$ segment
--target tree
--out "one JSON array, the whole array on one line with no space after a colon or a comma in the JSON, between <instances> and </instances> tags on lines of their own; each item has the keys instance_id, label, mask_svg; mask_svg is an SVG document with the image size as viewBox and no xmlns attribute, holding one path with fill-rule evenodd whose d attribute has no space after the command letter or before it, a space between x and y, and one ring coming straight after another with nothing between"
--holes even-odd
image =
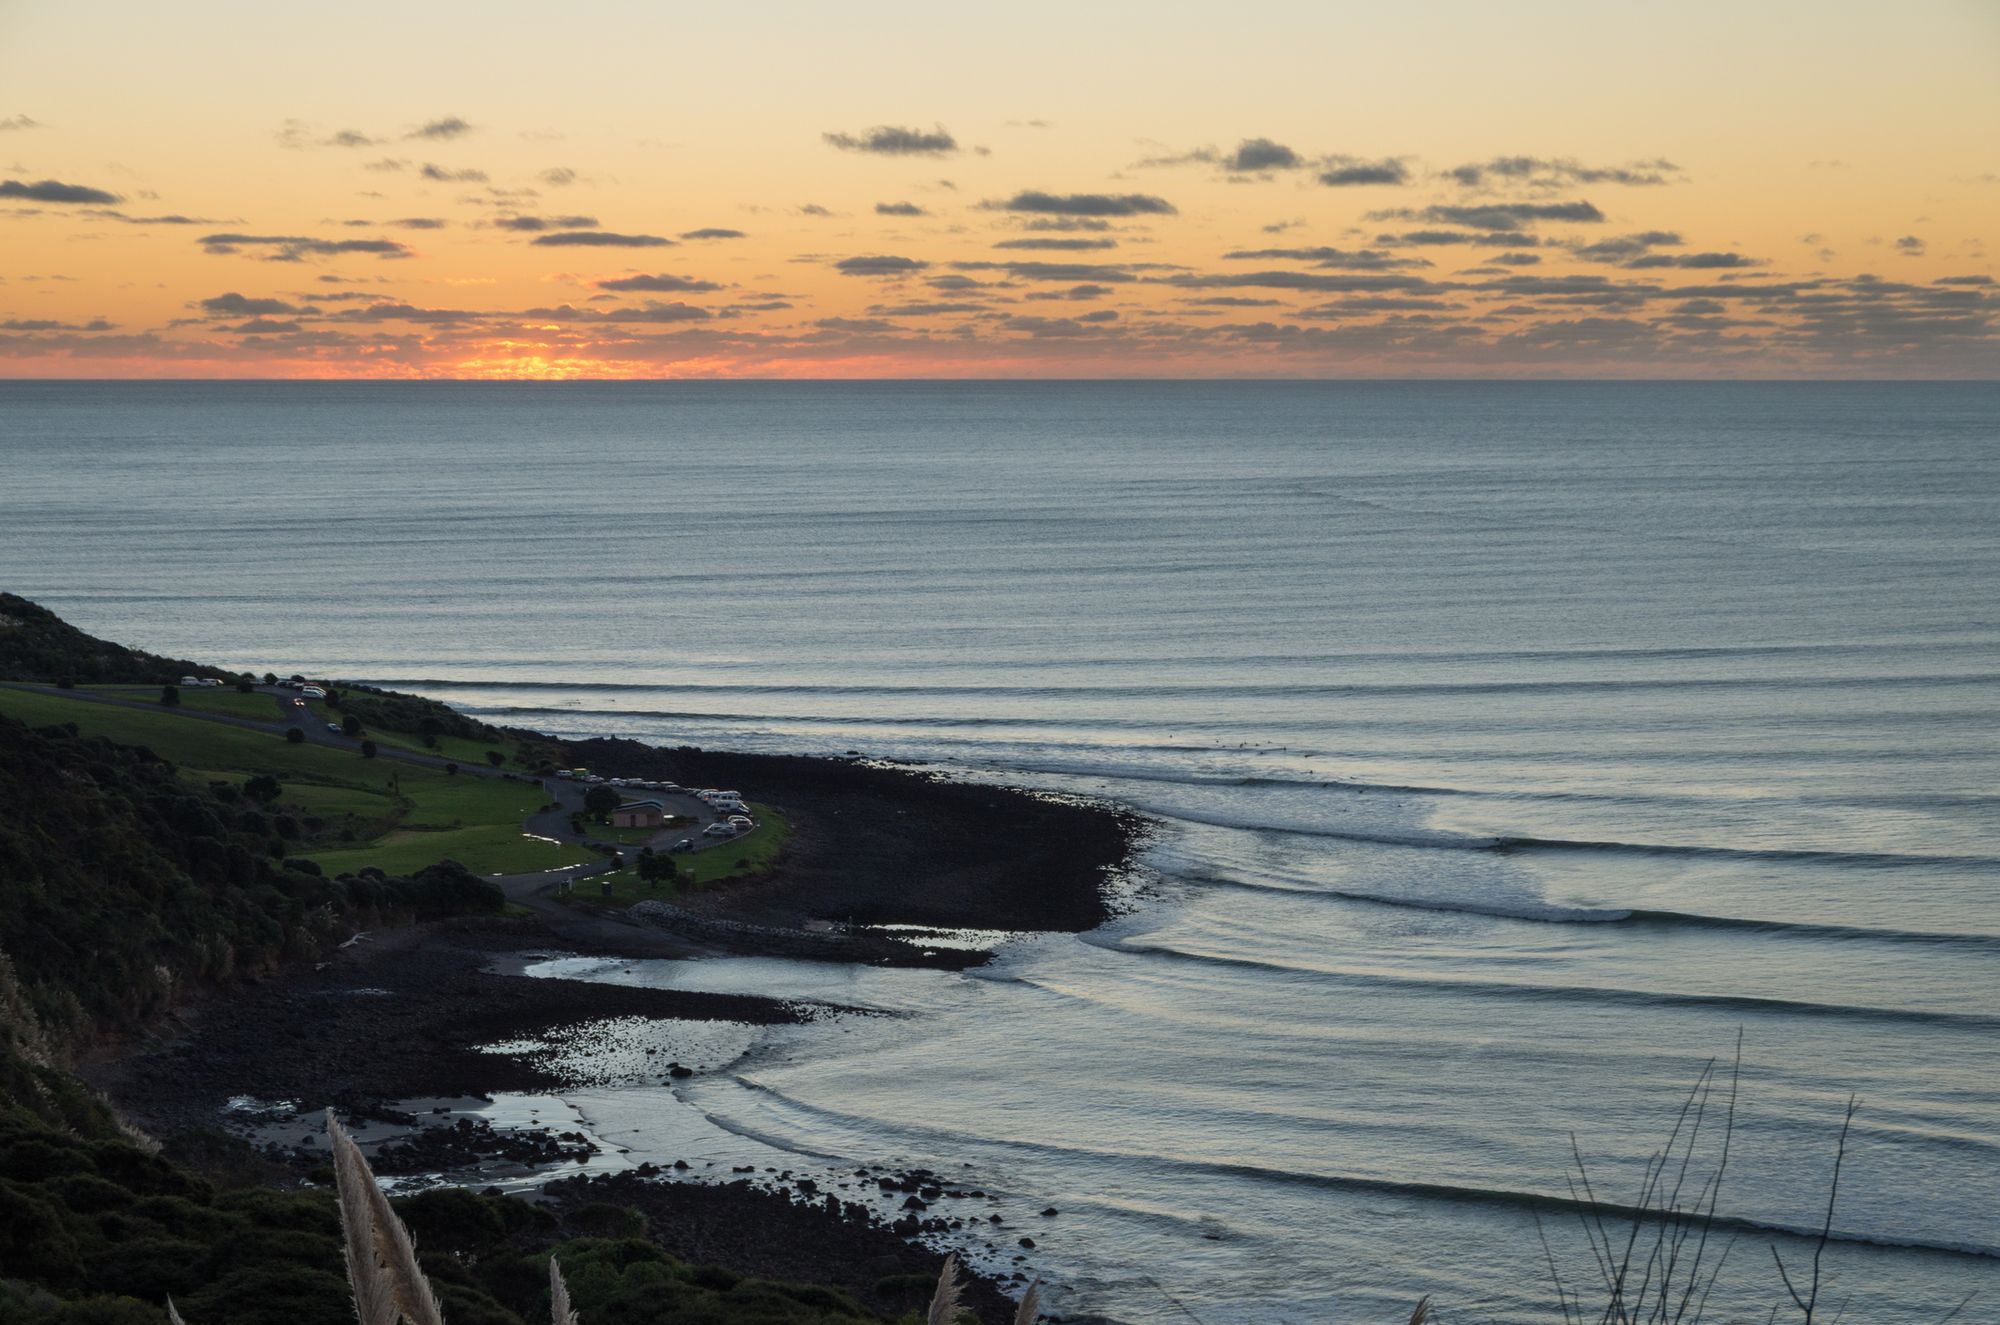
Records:
<instances>
[{"instance_id":1,"label":"tree","mask_svg":"<svg viewBox=\"0 0 2000 1325\"><path fill-rule=\"evenodd\" d=\"M586 813L601 820L607 818L623 802L619 792L613 788L602 786L593 786L585 793L584 806Z\"/></svg>"},{"instance_id":2,"label":"tree","mask_svg":"<svg viewBox=\"0 0 2000 1325\"><path fill-rule=\"evenodd\" d=\"M361 742L360 751L363 758L374 759L378 754L376 743L372 740L365 739Z\"/></svg>"},{"instance_id":3,"label":"tree","mask_svg":"<svg viewBox=\"0 0 2000 1325\"><path fill-rule=\"evenodd\" d=\"M672 883L677 879L678 871L675 863L669 855L656 853L649 847L642 849L635 863L639 878L648 883Z\"/></svg>"},{"instance_id":4,"label":"tree","mask_svg":"<svg viewBox=\"0 0 2000 1325\"><path fill-rule=\"evenodd\" d=\"M263 684L269 686L273 686L277 684L278 679L275 673L268 672L263 675Z\"/></svg>"},{"instance_id":5,"label":"tree","mask_svg":"<svg viewBox=\"0 0 2000 1325\"><path fill-rule=\"evenodd\" d=\"M286 729L285 738L289 744L302 744L305 739L304 731L298 727L294 726Z\"/></svg>"},{"instance_id":6,"label":"tree","mask_svg":"<svg viewBox=\"0 0 2000 1325\"><path fill-rule=\"evenodd\" d=\"M176 685L170 683L163 685L159 701L163 706L172 707L180 706L181 701L180 692Z\"/></svg>"},{"instance_id":7,"label":"tree","mask_svg":"<svg viewBox=\"0 0 2000 1325\"><path fill-rule=\"evenodd\" d=\"M505 762L506 757L502 751L496 750L488 750L485 754L486 760L491 767L500 768Z\"/></svg>"},{"instance_id":8,"label":"tree","mask_svg":"<svg viewBox=\"0 0 2000 1325\"><path fill-rule=\"evenodd\" d=\"M449 775L456 775L459 771L459 765L455 762L447 762L444 766L444 771Z\"/></svg>"},{"instance_id":9,"label":"tree","mask_svg":"<svg viewBox=\"0 0 2000 1325\"><path fill-rule=\"evenodd\" d=\"M253 693L255 688L255 682L247 675L238 679L235 684L235 688L238 693Z\"/></svg>"},{"instance_id":10,"label":"tree","mask_svg":"<svg viewBox=\"0 0 2000 1325\"><path fill-rule=\"evenodd\" d=\"M276 777L267 774L250 777L243 785L243 794L254 801L267 804L278 799L282 793L282 785Z\"/></svg>"},{"instance_id":11,"label":"tree","mask_svg":"<svg viewBox=\"0 0 2000 1325\"><path fill-rule=\"evenodd\" d=\"M343 717L341 726L343 735L350 739L360 738L364 729L363 725L359 718L350 713Z\"/></svg>"}]
</instances>

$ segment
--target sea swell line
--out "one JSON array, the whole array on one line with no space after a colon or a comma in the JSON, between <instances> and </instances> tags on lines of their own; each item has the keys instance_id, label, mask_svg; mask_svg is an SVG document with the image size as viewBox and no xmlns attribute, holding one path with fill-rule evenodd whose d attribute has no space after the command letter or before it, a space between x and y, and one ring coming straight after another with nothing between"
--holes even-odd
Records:
<instances>
[{"instance_id":1,"label":"sea swell line","mask_svg":"<svg viewBox=\"0 0 2000 1325\"><path fill-rule=\"evenodd\" d=\"M1355 986L1418 990L1539 1001L1583 1001L1649 1008L1689 1008L1943 1026L2000 1034L2000 1015L1841 1004L1753 995L1657 991L1588 985L1560 985L1448 979L1335 970L1278 961L1199 952L1123 939L1094 940L1086 933L1081 940L1120 953L1229 968L1310 976Z\"/></svg>"}]
</instances>

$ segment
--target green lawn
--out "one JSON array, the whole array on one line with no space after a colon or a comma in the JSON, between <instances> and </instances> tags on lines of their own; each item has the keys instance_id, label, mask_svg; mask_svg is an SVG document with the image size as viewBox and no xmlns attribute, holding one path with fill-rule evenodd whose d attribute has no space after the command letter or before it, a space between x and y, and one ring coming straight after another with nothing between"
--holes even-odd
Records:
<instances>
[{"instance_id":1,"label":"green lawn","mask_svg":"<svg viewBox=\"0 0 2000 1325\"><path fill-rule=\"evenodd\" d=\"M189 769L226 770L240 778L260 774L322 782L346 782L380 786L388 774L368 766L355 754L306 744L292 745L277 735L207 721L165 708L154 710L131 709L0 686L0 711L35 725L74 722L82 733L149 747L160 756Z\"/></svg>"},{"instance_id":2,"label":"green lawn","mask_svg":"<svg viewBox=\"0 0 2000 1325\"><path fill-rule=\"evenodd\" d=\"M192 780L238 782L261 773L276 777L285 787L280 800L332 821L353 814L363 830L387 834L368 844L309 854L332 874L372 864L394 874L452 858L479 872L528 872L591 859L593 852L536 841L521 834L520 822L546 802L539 785L429 768L307 744L291 744L279 736L208 721L175 709L130 709L74 698L0 686L0 711L35 725L72 722L84 733L148 747L173 762Z\"/></svg>"},{"instance_id":3,"label":"green lawn","mask_svg":"<svg viewBox=\"0 0 2000 1325\"><path fill-rule=\"evenodd\" d=\"M488 767L487 751L496 750L512 759L513 746L511 742L492 743L451 736L438 736L435 746L426 746L421 736L408 733L369 729L363 734L383 748L393 748L450 760L467 767ZM329 720L339 720L337 714Z\"/></svg>"},{"instance_id":4,"label":"green lawn","mask_svg":"<svg viewBox=\"0 0 2000 1325\"><path fill-rule=\"evenodd\" d=\"M555 869L596 859L597 853L586 848L552 842L523 833L518 824L478 826L440 831L398 829L367 845L309 854L330 876L374 866L390 874L409 874L444 859L455 860L479 874L524 873Z\"/></svg>"},{"instance_id":5,"label":"green lawn","mask_svg":"<svg viewBox=\"0 0 2000 1325\"><path fill-rule=\"evenodd\" d=\"M200 712L219 713L267 722L279 721L282 715L275 700L269 694L236 692L233 687L211 688L182 688L180 689L181 707ZM91 687L78 693L101 694L112 698L157 702L160 692L159 686L105 685Z\"/></svg>"},{"instance_id":6,"label":"green lawn","mask_svg":"<svg viewBox=\"0 0 2000 1325\"><path fill-rule=\"evenodd\" d=\"M669 899L677 892L713 885L728 879L762 872L776 860L789 835L789 823L771 807L753 803L751 809L760 826L746 835L700 851L674 856L682 878L675 886L642 882L632 866L576 882L575 897L621 906L648 899ZM607 881L612 886L608 898L601 889Z\"/></svg>"}]
</instances>

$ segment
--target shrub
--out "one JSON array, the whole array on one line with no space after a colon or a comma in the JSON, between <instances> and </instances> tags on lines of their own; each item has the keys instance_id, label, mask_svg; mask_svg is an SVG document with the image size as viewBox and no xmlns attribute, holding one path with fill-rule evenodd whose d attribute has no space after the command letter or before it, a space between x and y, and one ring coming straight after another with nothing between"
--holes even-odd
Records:
<instances>
[{"instance_id":1,"label":"shrub","mask_svg":"<svg viewBox=\"0 0 2000 1325\"><path fill-rule=\"evenodd\" d=\"M342 725L342 734L350 739L361 737L364 729L361 720L351 713L343 716Z\"/></svg>"},{"instance_id":2,"label":"shrub","mask_svg":"<svg viewBox=\"0 0 2000 1325\"><path fill-rule=\"evenodd\" d=\"M181 702L180 692L176 685L169 683L162 686L159 701L161 705L169 707L179 706Z\"/></svg>"},{"instance_id":3,"label":"shrub","mask_svg":"<svg viewBox=\"0 0 2000 1325\"><path fill-rule=\"evenodd\" d=\"M377 758L378 750L375 741L365 739L361 742L360 751L362 757L369 759Z\"/></svg>"},{"instance_id":4,"label":"shrub","mask_svg":"<svg viewBox=\"0 0 2000 1325\"><path fill-rule=\"evenodd\" d=\"M497 768L504 764L506 756L500 750L488 750L485 755L486 760L490 766Z\"/></svg>"},{"instance_id":5,"label":"shrub","mask_svg":"<svg viewBox=\"0 0 2000 1325\"><path fill-rule=\"evenodd\" d=\"M293 726L286 729L285 740L290 744L302 744L305 739L304 732L299 727Z\"/></svg>"}]
</instances>

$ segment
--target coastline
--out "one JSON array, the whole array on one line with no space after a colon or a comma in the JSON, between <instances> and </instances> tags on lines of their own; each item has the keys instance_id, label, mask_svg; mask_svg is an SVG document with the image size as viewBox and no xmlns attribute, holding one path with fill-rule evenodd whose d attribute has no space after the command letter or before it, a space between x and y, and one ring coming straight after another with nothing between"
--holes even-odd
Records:
<instances>
[{"instance_id":1,"label":"coastline","mask_svg":"<svg viewBox=\"0 0 2000 1325\"><path fill-rule=\"evenodd\" d=\"M761 997L642 988L514 973L504 968L541 956L696 958L705 955L801 955L774 939L832 923L857 935L810 957L825 962L961 967L986 961L987 952L872 937L875 924L952 931L1084 931L1111 917L1105 881L1128 864L1141 823L1134 815L1101 806L846 759L655 749L634 741L601 739L564 744L566 757L610 774L751 786L790 815L796 832L773 870L673 899L709 923L699 942L577 901L538 895L526 915L431 922L368 934L325 957L198 998L149 1041L106 1048L80 1070L130 1121L164 1140L168 1154L292 1183L312 1176L322 1161L295 1124L328 1107L390 1129L406 1170L473 1187L493 1168L539 1175L532 1196L566 1212L610 1199L646 1212L654 1241L675 1255L724 1263L740 1273L838 1286L891 1316L911 1307L959 1229L987 1231L985 1208L970 1218L924 1208L934 1177L883 1171L856 1186L888 1199L870 1204L779 1183L645 1165L546 1180L586 1161L584 1138L553 1121L495 1127L455 1109L414 1110L409 1103L560 1093L576 1082L524 1045L619 1019L777 1026L866 1011ZM1008 1274L967 1269L969 1300L984 1321L1009 1318ZM664 1060L647 1068L663 1086L694 1067ZM259 1127L260 1111L275 1106L288 1125ZM1029 1276L1019 1268L1010 1275L1016 1294Z\"/></svg>"}]
</instances>

